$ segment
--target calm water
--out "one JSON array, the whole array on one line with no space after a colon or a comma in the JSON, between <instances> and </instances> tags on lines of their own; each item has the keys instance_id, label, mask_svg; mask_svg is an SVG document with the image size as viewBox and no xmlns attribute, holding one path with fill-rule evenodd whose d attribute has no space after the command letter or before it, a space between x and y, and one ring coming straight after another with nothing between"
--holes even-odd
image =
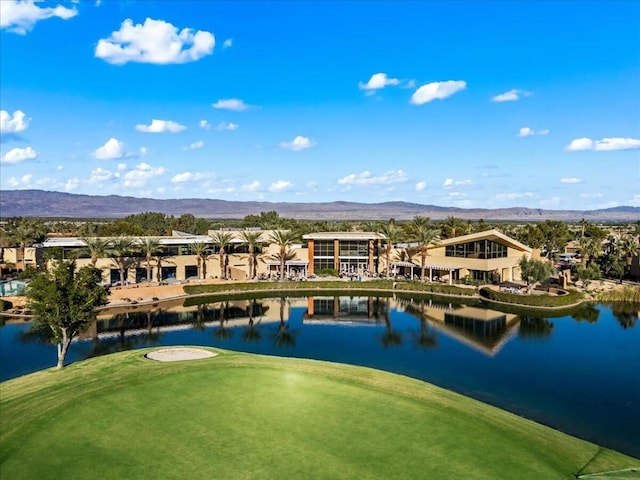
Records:
<instances>
[{"instance_id":1,"label":"calm water","mask_svg":"<svg viewBox=\"0 0 640 480\"><path fill-rule=\"evenodd\" d=\"M304 298L241 300L192 306L162 304L151 311L113 311L97 321L83 340L74 343L68 356L69 362L110 352L156 345L204 345L256 353L317 359L367 366L419 378L492 404L580 437L640 458L640 327L637 312L618 312L604 306L591 307L573 316L548 319L507 314L475 306L373 297L312 297ZM6 323L0 330L0 378L4 380L53 366L56 358L55 347L24 334L31 328L28 323Z\"/></svg>"}]
</instances>

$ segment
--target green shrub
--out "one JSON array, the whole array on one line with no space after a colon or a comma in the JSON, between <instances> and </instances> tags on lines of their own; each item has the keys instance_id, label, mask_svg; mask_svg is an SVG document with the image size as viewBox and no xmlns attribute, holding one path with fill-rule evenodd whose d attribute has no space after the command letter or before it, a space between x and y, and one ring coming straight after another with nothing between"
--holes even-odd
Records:
<instances>
[{"instance_id":1,"label":"green shrub","mask_svg":"<svg viewBox=\"0 0 640 480\"><path fill-rule=\"evenodd\" d=\"M597 300L604 303L621 302L640 305L640 287L628 286L622 289L618 289L600 293L597 297Z\"/></svg>"},{"instance_id":2,"label":"green shrub","mask_svg":"<svg viewBox=\"0 0 640 480\"><path fill-rule=\"evenodd\" d=\"M333 276L338 276L338 273L337 269L333 268L324 268L320 269L317 269L315 272L316 275L320 277Z\"/></svg>"}]
</instances>

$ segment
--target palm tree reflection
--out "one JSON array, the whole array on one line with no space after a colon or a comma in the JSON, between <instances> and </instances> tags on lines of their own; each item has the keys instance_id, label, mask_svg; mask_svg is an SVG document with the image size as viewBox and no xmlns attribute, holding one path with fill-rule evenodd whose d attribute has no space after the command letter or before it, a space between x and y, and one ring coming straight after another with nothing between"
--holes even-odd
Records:
<instances>
[{"instance_id":1,"label":"palm tree reflection","mask_svg":"<svg viewBox=\"0 0 640 480\"><path fill-rule=\"evenodd\" d=\"M295 346L295 338L298 332L297 330L290 330L288 323L285 323L284 318L285 306L287 302L287 298L281 297L280 300L280 322L278 328L270 335L276 348L291 347Z\"/></svg>"},{"instance_id":2,"label":"palm tree reflection","mask_svg":"<svg viewBox=\"0 0 640 480\"><path fill-rule=\"evenodd\" d=\"M254 299L251 304L248 306L249 320L248 326L243 331L241 335L243 341L252 342L259 342L262 338L262 334L254 323L253 314L257 302ZM258 324L261 323L259 319Z\"/></svg>"},{"instance_id":3,"label":"palm tree reflection","mask_svg":"<svg viewBox=\"0 0 640 480\"><path fill-rule=\"evenodd\" d=\"M384 311L384 320L386 329L384 334L380 338L381 343L385 347L397 346L401 345L403 341L402 336L399 332L393 330L391 325L390 316L389 300L388 297L385 301L386 305Z\"/></svg>"},{"instance_id":4,"label":"palm tree reflection","mask_svg":"<svg viewBox=\"0 0 640 480\"><path fill-rule=\"evenodd\" d=\"M229 302L225 301L220 303L219 327L215 328L213 332L214 336L219 340L225 340L230 339L233 335L233 330L226 327L224 323L227 323L227 314L229 306Z\"/></svg>"}]
</instances>

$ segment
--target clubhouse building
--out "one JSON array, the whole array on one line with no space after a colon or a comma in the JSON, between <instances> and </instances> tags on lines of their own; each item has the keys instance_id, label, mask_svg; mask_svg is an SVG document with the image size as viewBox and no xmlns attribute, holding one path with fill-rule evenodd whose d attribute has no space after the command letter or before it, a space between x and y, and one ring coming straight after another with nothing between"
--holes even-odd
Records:
<instances>
[{"instance_id":1,"label":"clubhouse building","mask_svg":"<svg viewBox=\"0 0 640 480\"><path fill-rule=\"evenodd\" d=\"M383 234L370 232L322 232L303 235L300 243L287 246L285 257L285 277L292 279L304 279L313 275L336 274L353 277L401 276L407 278L452 283L465 280L483 283L520 280L519 262L523 255L530 258L533 250L495 229L439 241L428 247L423 274L421 266L421 257L416 244L394 244L386 266L386 238ZM280 246L271 241L273 231L258 230L261 234L253 252L249 252L249 246L242 238L242 230L226 229L232 238L220 256L220 247L214 240L218 231L209 231L207 235L197 235L176 231L167 236L132 238L130 252L118 259L106 254L96 260L95 266L103 271L104 284L114 284L120 280L120 272L124 269L124 280L130 284L152 282L179 282L214 279L249 280L251 259L255 258L254 278L275 278L280 276ZM38 247L26 247L23 264L19 248L3 248L4 261L19 265L35 265L55 251L57 258L76 258L79 267L92 263L83 240L77 237L51 237ZM149 260L140 248L146 238L156 240L160 246ZM199 256L194 253L195 244L204 244L208 246L205 254ZM150 268L150 279L146 275Z\"/></svg>"}]
</instances>

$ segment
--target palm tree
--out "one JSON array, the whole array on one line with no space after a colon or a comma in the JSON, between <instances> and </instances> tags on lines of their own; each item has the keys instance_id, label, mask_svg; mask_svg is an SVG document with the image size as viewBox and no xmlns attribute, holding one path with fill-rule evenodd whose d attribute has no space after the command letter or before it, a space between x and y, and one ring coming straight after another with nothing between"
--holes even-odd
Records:
<instances>
[{"instance_id":1,"label":"palm tree","mask_svg":"<svg viewBox=\"0 0 640 480\"><path fill-rule=\"evenodd\" d=\"M159 240L154 238L147 237L139 239L139 244L145 257L146 263L146 278L148 283L151 283L152 277L152 269L151 262L155 254L158 253L161 248Z\"/></svg>"},{"instance_id":2,"label":"palm tree","mask_svg":"<svg viewBox=\"0 0 640 480\"><path fill-rule=\"evenodd\" d=\"M262 240L262 232L253 230L243 230L239 235L242 241L248 244L249 262L249 279L253 279L256 275L256 270L257 262L255 252L255 248L258 243Z\"/></svg>"},{"instance_id":3,"label":"palm tree","mask_svg":"<svg viewBox=\"0 0 640 480\"><path fill-rule=\"evenodd\" d=\"M132 239L128 237L118 237L111 240L109 247L109 253L111 254L114 265L118 268L119 272L121 286L125 285L125 271L128 267L130 262L129 254L130 255L134 245Z\"/></svg>"},{"instance_id":4,"label":"palm tree","mask_svg":"<svg viewBox=\"0 0 640 480\"><path fill-rule=\"evenodd\" d=\"M230 244L233 236L230 232L220 231L216 231L211 236L213 242L219 245L219 257L221 276L223 279L226 277L225 258L227 248Z\"/></svg>"},{"instance_id":5,"label":"palm tree","mask_svg":"<svg viewBox=\"0 0 640 480\"><path fill-rule=\"evenodd\" d=\"M420 280L424 281L425 268L428 251L429 246L435 246L437 245L436 241L439 235L438 229L433 228L420 222L412 224L412 233L417 242L419 243L418 250L421 260L421 273Z\"/></svg>"},{"instance_id":6,"label":"palm tree","mask_svg":"<svg viewBox=\"0 0 640 480\"><path fill-rule=\"evenodd\" d=\"M82 242L86 244L82 250L90 256L92 265L95 267L99 258L104 257L108 254L109 248L109 240L104 238L96 237L81 237Z\"/></svg>"},{"instance_id":7,"label":"palm tree","mask_svg":"<svg viewBox=\"0 0 640 480\"><path fill-rule=\"evenodd\" d=\"M280 280L284 280L285 276L285 265L288 257L291 257L291 252L289 251L289 247L298 240L297 234L290 230L275 230L269 234L269 241L277 245L279 249L278 253L276 255L280 263Z\"/></svg>"},{"instance_id":8,"label":"palm tree","mask_svg":"<svg viewBox=\"0 0 640 480\"><path fill-rule=\"evenodd\" d=\"M386 277L389 278L390 276L390 257L393 246L393 244L399 241L402 230L394 224L396 223L391 221L386 224L382 224L380 227L380 231L386 238L385 256L386 260Z\"/></svg>"},{"instance_id":9,"label":"palm tree","mask_svg":"<svg viewBox=\"0 0 640 480\"><path fill-rule=\"evenodd\" d=\"M441 230L443 238L453 238L460 235L467 227L467 225L463 219L452 216L448 216L444 221L441 226Z\"/></svg>"},{"instance_id":10,"label":"palm tree","mask_svg":"<svg viewBox=\"0 0 640 480\"><path fill-rule=\"evenodd\" d=\"M630 268L634 257L638 255L638 244L634 237L630 235L625 235L618 241L618 251L621 256L626 258L627 271Z\"/></svg>"},{"instance_id":11,"label":"palm tree","mask_svg":"<svg viewBox=\"0 0 640 480\"><path fill-rule=\"evenodd\" d=\"M582 218L579 223L579 224L581 228L581 239L584 238L585 234L586 227L590 224L589 223L586 219Z\"/></svg>"},{"instance_id":12,"label":"palm tree","mask_svg":"<svg viewBox=\"0 0 640 480\"><path fill-rule=\"evenodd\" d=\"M26 266L25 258L26 244L34 242L36 236L36 232L26 224L20 224L14 228L11 235L14 242L18 244L20 249L20 254L22 266L22 270L24 271Z\"/></svg>"},{"instance_id":13,"label":"palm tree","mask_svg":"<svg viewBox=\"0 0 640 480\"><path fill-rule=\"evenodd\" d=\"M209 243L203 242L197 242L189 245L192 252L197 258L198 270L199 278L203 280L206 279L207 267L206 263L210 255L209 253L211 247Z\"/></svg>"},{"instance_id":14,"label":"palm tree","mask_svg":"<svg viewBox=\"0 0 640 480\"><path fill-rule=\"evenodd\" d=\"M588 266L591 261L602 255L603 251L602 249L602 245L600 241L592 238L584 238L580 240L580 254L581 254L583 263Z\"/></svg>"}]
</instances>

